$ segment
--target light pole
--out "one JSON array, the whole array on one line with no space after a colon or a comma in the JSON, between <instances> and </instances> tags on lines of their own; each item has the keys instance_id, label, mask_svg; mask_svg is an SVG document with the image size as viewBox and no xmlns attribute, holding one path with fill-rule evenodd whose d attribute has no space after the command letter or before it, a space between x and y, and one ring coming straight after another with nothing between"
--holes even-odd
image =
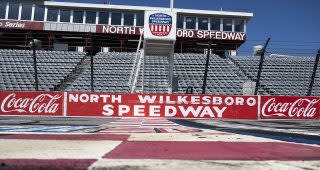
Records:
<instances>
[{"instance_id":1,"label":"light pole","mask_svg":"<svg viewBox=\"0 0 320 170\"><path fill-rule=\"evenodd\" d=\"M173 12L174 4L174 0L170 0L170 6L171 12Z\"/></svg>"},{"instance_id":2,"label":"light pole","mask_svg":"<svg viewBox=\"0 0 320 170\"><path fill-rule=\"evenodd\" d=\"M210 41L207 49L207 53L206 62L204 76L202 90L202 94L205 94L207 83L207 79L208 71L210 56L210 52L212 44L211 39Z\"/></svg>"},{"instance_id":3,"label":"light pole","mask_svg":"<svg viewBox=\"0 0 320 170\"><path fill-rule=\"evenodd\" d=\"M31 46L33 53L33 63L34 69L35 85L35 90L37 91L39 90L38 85L39 84L38 81L38 77L37 64L36 49L35 44L36 46L32 33L29 33L29 34L31 41Z\"/></svg>"}]
</instances>

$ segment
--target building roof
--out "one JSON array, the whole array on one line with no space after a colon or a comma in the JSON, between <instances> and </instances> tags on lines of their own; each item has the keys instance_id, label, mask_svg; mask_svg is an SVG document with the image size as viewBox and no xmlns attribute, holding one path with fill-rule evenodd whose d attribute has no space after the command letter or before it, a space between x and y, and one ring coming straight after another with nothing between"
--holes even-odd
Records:
<instances>
[{"instance_id":1,"label":"building roof","mask_svg":"<svg viewBox=\"0 0 320 170\"><path fill-rule=\"evenodd\" d=\"M43 3L47 6L64 7L83 8L88 9L92 8L93 9L101 9L118 10L139 11L151 10L162 11L170 11L170 8L160 7L137 6L119 5L102 4L84 3L66 2L62 2L46 1ZM253 17L253 13L247 12L240 12L224 11L206 10L190 9L186 9L174 8L173 11L179 13L187 14L194 15L192 14L205 15L214 15L230 17L234 17L245 18L249 19Z\"/></svg>"}]
</instances>

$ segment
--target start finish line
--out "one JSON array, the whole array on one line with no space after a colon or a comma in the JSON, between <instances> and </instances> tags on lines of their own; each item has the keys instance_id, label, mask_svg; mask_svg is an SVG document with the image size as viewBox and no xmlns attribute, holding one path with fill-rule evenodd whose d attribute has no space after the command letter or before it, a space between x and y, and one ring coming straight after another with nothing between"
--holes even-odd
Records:
<instances>
[{"instance_id":1,"label":"start finish line","mask_svg":"<svg viewBox=\"0 0 320 170\"><path fill-rule=\"evenodd\" d=\"M0 100L1 106L0 111L0 115L44 116L61 116L72 117L81 116L88 117L92 116L97 117L129 117L172 118L197 119L195 118L206 119L216 118L225 119L249 119L253 120L264 119L320 119L320 97L288 96L248 96L214 95L194 95L174 94L170 95L162 94L123 94L101 93L61 92L24 92L0 91Z\"/></svg>"}]
</instances>

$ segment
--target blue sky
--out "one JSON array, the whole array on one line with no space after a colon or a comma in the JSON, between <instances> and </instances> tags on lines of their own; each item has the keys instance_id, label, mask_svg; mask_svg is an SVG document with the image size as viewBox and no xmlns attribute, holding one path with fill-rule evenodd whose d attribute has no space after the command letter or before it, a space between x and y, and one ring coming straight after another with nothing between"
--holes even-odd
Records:
<instances>
[{"instance_id":1,"label":"blue sky","mask_svg":"<svg viewBox=\"0 0 320 170\"><path fill-rule=\"evenodd\" d=\"M175 7L178 8L204 9L209 10L218 10L221 8L248 10L254 14L254 18L248 22L247 29L247 42L240 48L240 54L251 54L252 46L258 44L263 44L267 37L271 38L269 49L268 52L279 53L284 53L300 55L314 55L319 47L320 49L320 0L175 0ZM170 0L111 0L110 4L132 5L151 6L168 7ZM79 2L100 3L104 1L100 0L66 0L69 2Z\"/></svg>"}]
</instances>

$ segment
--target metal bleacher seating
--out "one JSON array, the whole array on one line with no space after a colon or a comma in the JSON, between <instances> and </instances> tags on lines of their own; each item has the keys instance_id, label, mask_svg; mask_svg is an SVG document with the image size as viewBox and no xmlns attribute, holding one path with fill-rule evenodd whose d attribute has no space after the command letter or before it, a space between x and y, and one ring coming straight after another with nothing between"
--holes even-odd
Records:
<instances>
[{"instance_id":1,"label":"metal bleacher seating","mask_svg":"<svg viewBox=\"0 0 320 170\"><path fill-rule=\"evenodd\" d=\"M168 71L168 62L167 57L161 56L146 56L145 59L144 83L144 92L147 93L159 93L161 94L168 93L168 78L169 80ZM142 70L140 70L140 73L138 79L138 88L142 87Z\"/></svg>"},{"instance_id":2,"label":"metal bleacher seating","mask_svg":"<svg viewBox=\"0 0 320 170\"><path fill-rule=\"evenodd\" d=\"M294 95L298 96L303 95L307 95L309 85L315 60L314 57L304 57L282 56L277 56L273 55L273 56L266 57L263 65L261 77L261 85L262 85L269 89L272 95ZM257 75L259 64L260 57L254 57L233 57L235 64L239 66L242 71L249 77L253 80L257 80ZM314 95L320 95L320 70L320 65L319 67L316 76L312 93Z\"/></svg>"},{"instance_id":3,"label":"metal bleacher seating","mask_svg":"<svg viewBox=\"0 0 320 170\"><path fill-rule=\"evenodd\" d=\"M99 92L129 93L129 84L128 84L136 53L128 53L110 52L108 53L98 53L94 58L94 90ZM144 82L145 86L144 93L168 93L168 76L167 69L168 63L165 57L157 56L145 56L145 63ZM84 72L66 91L90 91L90 78L91 80L90 68L87 68ZM137 85L137 89L141 90L142 84L142 72L140 69Z\"/></svg>"},{"instance_id":4,"label":"metal bleacher seating","mask_svg":"<svg viewBox=\"0 0 320 170\"><path fill-rule=\"evenodd\" d=\"M1 77L0 89L3 90L28 91L35 91L35 83L32 51L28 50L16 50L0 49ZM58 85L62 81L69 75L86 54L79 52L52 51L51 51L36 51L37 59L38 74L39 88L40 91L49 91L53 90L54 86Z\"/></svg>"},{"instance_id":5,"label":"metal bleacher seating","mask_svg":"<svg viewBox=\"0 0 320 170\"><path fill-rule=\"evenodd\" d=\"M98 92L112 92L116 93L127 92L129 91L129 87L128 83L130 74L132 67L134 61L135 53L127 53L112 52L108 53L98 53L94 58L94 90ZM72 85L67 88L67 91L90 91L90 85L91 75L90 68L89 66L72 84Z\"/></svg>"},{"instance_id":6,"label":"metal bleacher seating","mask_svg":"<svg viewBox=\"0 0 320 170\"><path fill-rule=\"evenodd\" d=\"M130 74L133 64L135 53L128 53L110 52L108 53L98 53L94 58L94 87L95 91L116 92L129 92L129 85L128 85ZM210 60L210 64L208 78L207 94L242 94L242 84L248 79L228 60L215 55L211 55ZM190 86L194 87L194 93L201 93L201 89L205 62L205 54L175 54L175 67L174 74L179 77L179 93L185 93L186 88ZM166 57L160 56L145 56L145 61L144 84L145 86L144 93L168 93L168 62ZM66 90L71 91L86 91L90 90L90 67ZM142 81L142 71L140 70L137 87L141 89Z\"/></svg>"},{"instance_id":7,"label":"metal bleacher seating","mask_svg":"<svg viewBox=\"0 0 320 170\"><path fill-rule=\"evenodd\" d=\"M273 55L272 57L266 57L262 70L261 81L261 86L265 92L271 95L306 95L307 93L314 64L314 57L300 57L278 56ZM222 58L216 55L210 55L206 93L211 94L234 95L241 95L242 91L243 83L247 81L256 81L259 62L259 57L242 57ZM136 53L122 52L109 52L107 53L99 53L94 56L94 90L98 92L129 93L129 81ZM39 90L44 91L51 91L58 85L64 82L75 70L84 59L87 54L79 52L49 51L37 51L39 86ZM32 51L28 50L2 50L0 52L1 75L0 73L0 90L35 91L34 80L34 73ZM179 91L176 93L185 93L188 87L194 87L194 94L200 94L202 90L203 77L206 58L206 54L186 53L184 54L175 54L174 59L174 75L179 77ZM144 93L168 93L168 61L166 57L160 56L145 56L144 86ZM90 91L91 75L89 64L79 74L74 80L69 83L65 91ZM318 68L313 88L312 95L320 96L320 68ZM142 86L142 67L139 73L137 84L138 92Z\"/></svg>"},{"instance_id":8,"label":"metal bleacher seating","mask_svg":"<svg viewBox=\"0 0 320 170\"><path fill-rule=\"evenodd\" d=\"M227 94L242 95L242 89L243 83L248 80L240 70L232 64L228 59L222 58L216 55L210 55L209 66L207 82L206 94ZM198 94L202 92L203 78L206 59L206 55L202 54L175 54L175 75L179 75L179 93L185 93L187 87L194 87L194 93Z\"/></svg>"}]
</instances>

